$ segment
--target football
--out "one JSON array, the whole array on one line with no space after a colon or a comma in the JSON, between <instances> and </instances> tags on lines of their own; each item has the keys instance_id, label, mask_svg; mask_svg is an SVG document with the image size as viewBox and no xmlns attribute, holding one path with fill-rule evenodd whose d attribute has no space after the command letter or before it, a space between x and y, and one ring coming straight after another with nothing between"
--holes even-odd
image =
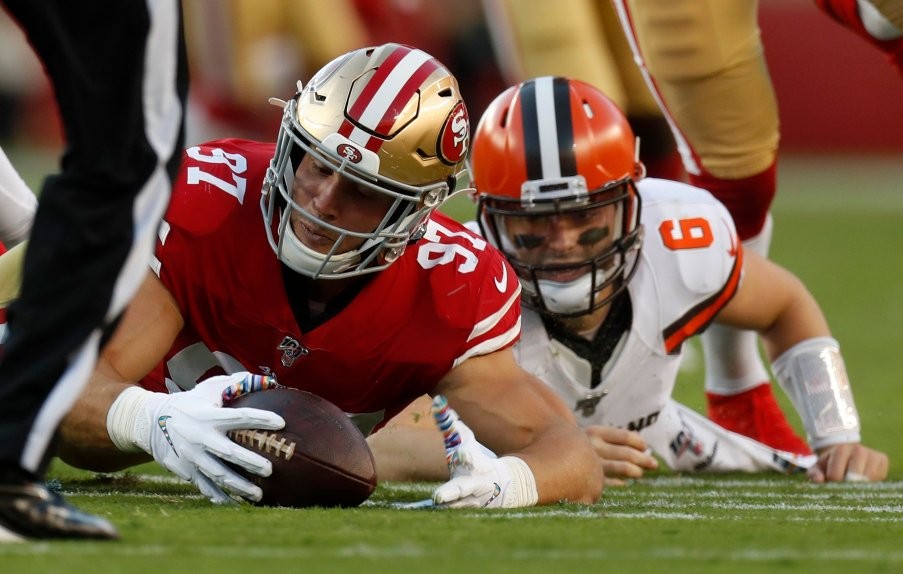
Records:
<instances>
[{"instance_id":1,"label":"football","mask_svg":"<svg viewBox=\"0 0 903 574\"><path fill-rule=\"evenodd\" d=\"M227 403L227 408L248 407L272 411L283 417L286 423L284 428L276 431L251 429L228 432L232 440L272 461L273 473L268 477L260 477L238 469L243 475L262 488L263 497L256 505L291 507L351 507L359 505L371 495L377 484L375 461L364 436L347 415L334 404L312 393L295 389L281 387L242 395Z\"/></svg>"}]
</instances>

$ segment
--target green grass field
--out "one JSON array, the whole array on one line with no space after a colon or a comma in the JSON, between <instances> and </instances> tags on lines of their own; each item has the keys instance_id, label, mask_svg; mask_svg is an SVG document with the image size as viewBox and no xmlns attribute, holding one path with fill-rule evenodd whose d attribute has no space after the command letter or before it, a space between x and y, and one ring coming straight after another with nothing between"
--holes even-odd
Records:
<instances>
[{"instance_id":1,"label":"green grass field","mask_svg":"<svg viewBox=\"0 0 903 574\"><path fill-rule=\"evenodd\" d=\"M110 573L176 572L213 573L280 572L578 572L666 571L670 574L718 572L780 573L903 572L903 455L900 388L903 378L897 353L903 354L903 257L896 251L903 239L903 166L899 161L830 157L789 160L782 166L780 191L774 206L775 231L771 258L796 272L819 299L842 346L863 423L864 442L891 455L891 471L887 483L812 485L800 477L730 475L706 478L657 474L622 488L610 488L601 502L591 508L568 505L506 511L401 510L393 503L427 498L432 485L383 484L363 507L349 510L260 509L247 505L213 507L191 490L148 464L123 475L100 477L56 465L51 473L69 499L89 511L107 516L121 529L123 540L116 543L47 543L0 546L0 572L38 574L63 572ZM679 399L699 409L703 404L700 367L684 372L676 389ZM450 206L455 213L465 213L467 204Z\"/></svg>"}]
</instances>

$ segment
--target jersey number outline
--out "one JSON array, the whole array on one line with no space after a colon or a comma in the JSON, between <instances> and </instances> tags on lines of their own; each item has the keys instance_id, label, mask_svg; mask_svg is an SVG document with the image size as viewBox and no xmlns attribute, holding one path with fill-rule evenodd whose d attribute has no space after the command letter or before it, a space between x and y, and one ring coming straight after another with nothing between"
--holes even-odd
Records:
<instances>
[{"instance_id":1,"label":"jersey number outline","mask_svg":"<svg viewBox=\"0 0 903 574\"><path fill-rule=\"evenodd\" d=\"M186 149L186 155L199 162L213 164L224 164L228 166L232 173L233 182L229 182L201 169L197 166L192 166L187 169L187 184L207 183L233 196L243 205L247 179L238 175L244 173L247 169L247 160L243 155L225 152L220 148L211 148L210 154L203 154L199 145Z\"/></svg>"},{"instance_id":2,"label":"jersey number outline","mask_svg":"<svg viewBox=\"0 0 903 574\"><path fill-rule=\"evenodd\" d=\"M424 238L426 242L419 246L417 254L418 264L425 269L430 269L440 265L450 264L460 257L465 260L458 265L457 271L463 274L473 272L478 262L478 256L472 251L466 247L457 243L442 243L443 237L448 238L458 237L467 240L475 251L485 251L486 241L465 231L452 231L433 220L428 220Z\"/></svg>"},{"instance_id":3,"label":"jersey number outline","mask_svg":"<svg viewBox=\"0 0 903 574\"><path fill-rule=\"evenodd\" d=\"M675 233L675 221L670 219L662 222L659 227L659 232L665 246L672 250L694 249L707 248L714 242L714 236L708 220L700 217L676 220L679 233Z\"/></svg>"}]
</instances>

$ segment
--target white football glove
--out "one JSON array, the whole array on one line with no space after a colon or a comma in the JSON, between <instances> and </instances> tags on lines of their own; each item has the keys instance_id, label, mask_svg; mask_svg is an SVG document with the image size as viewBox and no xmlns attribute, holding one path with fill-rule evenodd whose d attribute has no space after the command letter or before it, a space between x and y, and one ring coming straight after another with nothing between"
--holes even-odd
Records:
<instances>
[{"instance_id":1,"label":"white football glove","mask_svg":"<svg viewBox=\"0 0 903 574\"><path fill-rule=\"evenodd\" d=\"M443 434L451 479L436 489L433 494L433 501L436 506L452 508L510 508L532 506L538 502L538 493L534 476L528 465L520 458L513 456L498 457L477 441L472 430L462 422L455 411L449 407L446 398L438 394L433 400L432 413L438 427Z\"/></svg>"},{"instance_id":2,"label":"white football glove","mask_svg":"<svg viewBox=\"0 0 903 574\"><path fill-rule=\"evenodd\" d=\"M192 483L213 502L218 504L233 502L232 494L254 501L260 500L262 493L260 488L223 463L227 461L259 476L270 476L273 467L267 459L240 446L226 436L227 431L241 429L261 429L276 430L284 427L285 422L281 416L269 411L250 408L223 408L223 403L244 394L278 386L274 379L244 372L208 378L189 391L171 394L150 392L136 386L125 390L112 405L107 416L107 427L111 440L120 450L136 452L140 449L152 455L157 462L180 477Z\"/></svg>"}]
</instances>

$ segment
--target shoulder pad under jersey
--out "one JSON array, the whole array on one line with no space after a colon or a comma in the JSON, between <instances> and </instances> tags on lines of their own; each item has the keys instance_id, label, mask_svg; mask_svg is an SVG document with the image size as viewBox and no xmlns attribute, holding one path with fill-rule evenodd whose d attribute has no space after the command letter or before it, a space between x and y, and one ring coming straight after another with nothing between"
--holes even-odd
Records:
<instances>
[{"instance_id":1,"label":"shoulder pad under jersey","mask_svg":"<svg viewBox=\"0 0 903 574\"><path fill-rule=\"evenodd\" d=\"M638 188L643 201L641 220L645 228L643 255L652 263L657 279L671 290L679 284L694 294L701 295L720 291L734 272L738 255L741 248L732 218L725 207L707 191L682 183L649 178L640 182Z\"/></svg>"}]
</instances>

